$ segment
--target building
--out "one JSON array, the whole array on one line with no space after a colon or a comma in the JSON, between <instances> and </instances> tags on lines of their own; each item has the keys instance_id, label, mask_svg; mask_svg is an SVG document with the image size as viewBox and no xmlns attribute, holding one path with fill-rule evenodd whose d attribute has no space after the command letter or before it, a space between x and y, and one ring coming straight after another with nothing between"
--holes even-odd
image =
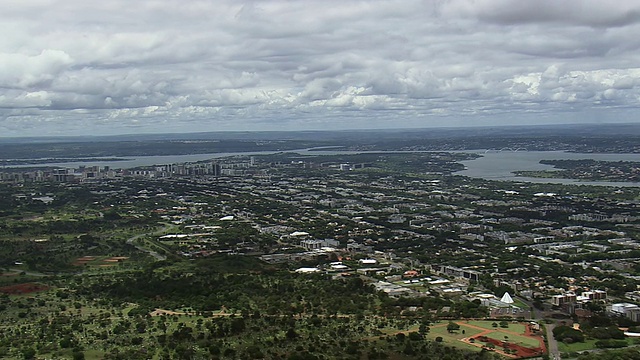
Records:
<instances>
[{"instance_id":1,"label":"building","mask_svg":"<svg viewBox=\"0 0 640 360\"><path fill-rule=\"evenodd\" d=\"M454 277L465 279L472 282L478 282L480 277L480 272L472 270L460 268L444 265L432 265L432 269L437 272L444 275L456 276Z\"/></svg>"},{"instance_id":2,"label":"building","mask_svg":"<svg viewBox=\"0 0 640 360\"><path fill-rule=\"evenodd\" d=\"M617 303L611 305L608 309L611 314L615 316L623 316L635 322L640 322L640 308L638 305L627 303Z\"/></svg>"},{"instance_id":3,"label":"building","mask_svg":"<svg viewBox=\"0 0 640 360\"><path fill-rule=\"evenodd\" d=\"M360 265L375 265L377 264L377 260L373 259L361 259L358 261Z\"/></svg>"},{"instance_id":4,"label":"building","mask_svg":"<svg viewBox=\"0 0 640 360\"><path fill-rule=\"evenodd\" d=\"M405 287L386 282L380 281L373 284L376 290L381 291L387 294L392 297L397 297L409 294L411 290Z\"/></svg>"},{"instance_id":5,"label":"building","mask_svg":"<svg viewBox=\"0 0 640 360\"><path fill-rule=\"evenodd\" d=\"M591 291L581 292L581 300L604 300L608 297L606 291L602 290L595 290Z\"/></svg>"},{"instance_id":6,"label":"building","mask_svg":"<svg viewBox=\"0 0 640 360\"><path fill-rule=\"evenodd\" d=\"M566 304L574 303L578 300L576 294L572 293L564 293L566 294L552 296L552 305L560 307L564 306Z\"/></svg>"},{"instance_id":7,"label":"building","mask_svg":"<svg viewBox=\"0 0 640 360\"><path fill-rule=\"evenodd\" d=\"M300 242L300 246L308 250L318 250L324 248L335 248L339 246L339 241L331 239L318 240L314 239L310 239L308 240L303 240Z\"/></svg>"}]
</instances>

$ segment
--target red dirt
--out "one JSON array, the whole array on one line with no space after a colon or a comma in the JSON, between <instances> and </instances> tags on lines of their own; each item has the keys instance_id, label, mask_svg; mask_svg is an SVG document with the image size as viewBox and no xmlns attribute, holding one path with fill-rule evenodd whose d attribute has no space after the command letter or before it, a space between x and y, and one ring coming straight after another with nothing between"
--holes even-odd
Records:
<instances>
[{"instance_id":1,"label":"red dirt","mask_svg":"<svg viewBox=\"0 0 640 360\"><path fill-rule=\"evenodd\" d=\"M1 287L0 288L0 293L3 293L13 295L18 295L31 293L45 291L49 289L48 286L36 283L22 283L24 284L19 284Z\"/></svg>"},{"instance_id":2,"label":"red dirt","mask_svg":"<svg viewBox=\"0 0 640 360\"><path fill-rule=\"evenodd\" d=\"M90 262L94 261L96 257L94 256L82 256L84 257L77 258L72 264L72 265L77 266L83 266Z\"/></svg>"},{"instance_id":3,"label":"red dirt","mask_svg":"<svg viewBox=\"0 0 640 360\"><path fill-rule=\"evenodd\" d=\"M486 343L490 343L494 345L496 349L500 352L506 347L513 350L517 351L515 355L516 358L529 357L537 355L541 355L545 353L545 349L538 347L534 348L530 348L526 347L513 343L506 343L500 340L482 336L474 337L475 341L480 341Z\"/></svg>"},{"instance_id":4,"label":"red dirt","mask_svg":"<svg viewBox=\"0 0 640 360\"><path fill-rule=\"evenodd\" d=\"M75 261L81 261L79 262L87 261L91 261L95 259L97 257L95 256L84 256L79 258Z\"/></svg>"},{"instance_id":5,"label":"red dirt","mask_svg":"<svg viewBox=\"0 0 640 360\"><path fill-rule=\"evenodd\" d=\"M463 324L466 326L482 330L482 332L470 338L460 339L464 342L479 347L484 347L482 343L491 344L495 345L495 351L505 356L512 358L523 358L546 354L547 350L542 337L534 335L530 325L525 326L525 334L518 334L509 330L501 329L500 330L507 333L511 333L536 339L539 343L539 346L531 348L509 342L506 343L508 349L517 350L515 354L508 354L503 351L505 347L505 342L497 339L490 338L486 336L495 330L489 330L470 324ZM474 342L469 341L473 338Z\"/></svg>"},{"instance_id":6,"label":"red dirt","mask_svg":"<svg viewBox=\"0 0 640 360\"><path fill-rule=\"evenodd\" d=\"M99 257L93 256L84 256L76 259L71 265L78 266L84 266L89 263L96 264L94 263L103 264L105 263L110 264L121 262L128 259L128 257L118 256L120 257L111 257L107 258L97 261ZM101 266L103 265L98 265Z\"/></svg>"}]
</instances>

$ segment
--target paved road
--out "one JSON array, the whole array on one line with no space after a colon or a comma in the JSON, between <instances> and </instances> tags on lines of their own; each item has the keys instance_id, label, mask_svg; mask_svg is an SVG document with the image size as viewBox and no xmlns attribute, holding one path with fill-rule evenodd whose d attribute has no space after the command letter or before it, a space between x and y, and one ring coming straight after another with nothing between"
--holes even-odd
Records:
<instances>
[{"instance_id":1,"label":"paved road","mask_svg":"<svg viewBox=\"0 0 640 360\"><path fill-rule=\"evenodd\" d=\"M26 275L36 277L41 277L50 276L50 275L38 272L28 271L23 270L18 268L10 268L9 267L8 272L18 273L17 274L23 273Z\"/></svg>"},{"instance_id":2,"label":"paved road","mask_svg":"<svg viewBox=\"0 0 640 360\"><path fill-rule=\"evenodd\" d=\"M135 247L139 250L147 253L155 258L160 261L162 260L166 260L166 256L158 253L158 252L145 248L139 245L134 244L134 241L145 236L154 235L158 235L163 233L167 231L172 225L165 225L165 227L153 232L145 233L133 236L126 240L127 244L133 245Z\"/></svg>"},{"instance_id":3,"label":"paved road","mask_svg":"<svg viewBox=\"0 0 640 360\"><path fill-rule=\"evenodd\" d=\"M549 358L552 360L560 360L561 358L560 353L558 349L558 344L553 335L552 331L556 324L546 324L548 350ZM542 325L543 321L544 315L542 311L534 307L532 302L522 297L516 297L521 301L530 307L533 311L531 315L533 319Z\"/></svg>"},{"instance_id":4,"label":"paved road","mask_svg":"<svg viewBox=\"0 0 640 360\"><path fill-rule=\"evenodd\" d=\"M531 317L532 319L541 322L544 317L541 311L538 309L534 307L532 302L523 297L517 296L514 295L514 298L520 300L532 309Z\"/></svg>"},{"instance_id":5,"label":"paved road","mask_svg":"<svg viewBox=\"0 0 640 360\"><path fill-rule=\"evenodd\" d=\"M555 327L555 324L546 324L547 336L548 346L549 358L552 360L560 360L561 358L557 342L554 337L552 332Z\"/></svg>"}]
</instances>

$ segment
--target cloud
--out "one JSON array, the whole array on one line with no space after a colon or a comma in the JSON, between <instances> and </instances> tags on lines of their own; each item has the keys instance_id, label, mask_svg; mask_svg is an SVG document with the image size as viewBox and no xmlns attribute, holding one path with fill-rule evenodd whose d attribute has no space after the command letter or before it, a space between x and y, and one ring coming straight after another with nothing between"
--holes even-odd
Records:
<instances>
[{"instance_id":1,"label":"cloud","mask_svg":"<svg viewBox=\"0 0 640 360\"><path fill-rule=\"evenodd\" d=\"M513 122L521 114L535 114L549 122L574 121L570 113L596 112L606 120L627 119L639 105L640 51L640 3L621 0L614 6L601 1L423 0L310 0L302 2L279 0L232 1L118 0L97 3L77 0L27 0L7 4L0 15L0 29L6 35L0 39L0 129L6 136L59 131L63 134L99 132L148 132L247 129L287 129L416 126Z\"/></svg>"},{"instance_id":2,"label":"cloud","mask_svg":"<svg viewBox=\"0 0 640 360\"><path fill-rule=\"evenodd\" d=\"M569 0L565 1L547 0L528 1L510 0L461 0L447 2L444 8L446 13L452 15L459 14L459 15L475 17L483 21L506 25L511 25L533 23L556 23L598 27L619 27L640 23L640 5L637 1L631 0L616 1L615 6L605 1L593 0Z\"/></svg>"},{"instance_id":3,"label":"cloud","mask_svg":"<svg viewBox=\"0 0 640 360\"><path fill-rule=\"evenodd\" d=\"M6 53L0 54L0 87L5 88L19 88L24 89L41 87L45 87L65 70L73 62L70 56L63 51L58 50L44 49L37 55L32 55L17 53Z\"/></svg>"}]
</instances>

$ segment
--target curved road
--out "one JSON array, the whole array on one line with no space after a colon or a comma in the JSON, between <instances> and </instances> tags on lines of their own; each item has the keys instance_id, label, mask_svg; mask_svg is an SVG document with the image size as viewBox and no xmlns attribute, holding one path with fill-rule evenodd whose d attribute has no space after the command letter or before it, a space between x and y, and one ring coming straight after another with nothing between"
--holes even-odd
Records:
<instances>
[{"instance_id":1,"label":"curved road","mask_svg":"<svg viewBox=\"0 0 640 360\"><path fill-rule=\"evenodd\" d=\"M131 237L127 239L126 243L135 247L139 250L147 253L152 256L159 261L166 260L166 256L158 253L158 252L145 248L139 245L134 244L134 241L142 237L150 235L158 235L163 233L167 231L172 225L164 224L166 225L162 228L153 232L145 233L136 235Z\"/></svg>"}]
</instances>

